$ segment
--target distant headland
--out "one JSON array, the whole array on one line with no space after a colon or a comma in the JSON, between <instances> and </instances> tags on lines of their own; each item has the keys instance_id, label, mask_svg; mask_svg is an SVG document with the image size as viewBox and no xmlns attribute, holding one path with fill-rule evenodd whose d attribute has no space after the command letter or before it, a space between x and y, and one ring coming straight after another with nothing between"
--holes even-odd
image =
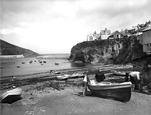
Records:
<instances>
[{"instance_id":1,"label":"distant headland","mask_svg":"<svg viewBox=\"0 0 151 115\"><path fill-rule=\"evenodd\" d=\"M0 51L0 58L18 58L31 57L35 57L41 55L31 50L20 47L12 44L0 39L0 46L1 44Z\"/></svg>"}]
</instances>

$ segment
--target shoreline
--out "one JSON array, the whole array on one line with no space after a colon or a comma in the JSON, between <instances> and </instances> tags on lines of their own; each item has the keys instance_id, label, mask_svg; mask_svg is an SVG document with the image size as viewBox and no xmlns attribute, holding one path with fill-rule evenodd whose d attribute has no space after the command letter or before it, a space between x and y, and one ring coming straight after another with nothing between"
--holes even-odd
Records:
<instances>
[{"instance_id":1,"label":"shoreline","mask_svg":"<svg viewBox=\"0 0 151 115\"><path fill-rule=\"evenodd\" d=\"M1 90L3 90L10 89L13 85L17 87L21 87L25 85L29 85L34 83L32 83L35 79L35 83L42 82L49 80L54 80L55 77L59 75L71 74L78 73L80 74L91 70L92 74L97 68L99 68L106 73L110 73L110 70L114 69L115 70L131 71L132 69L132 67L130 66L126 67L128 66L114 65L113 64L111 68L111 65L107 65L103 66L101 65L97 65L95 66L94 64L93 68L84 67L80 68L63 69L54 70L54 71L59 72L61 73L59 74L51 74L51 72L49 71L37 73L30 74L18 75L8 76L4 76L0 78L1 86ZM20 82L23 80L24 80L24 82Z\"/></svg>"},{"instance_id":2,"label":"shoreline","mask_svg":"<svg viewBox=\"0 0 151 115\"><path fill-rule=\"evenodd\" d=\"M127 69L132 68L131 64L125 65L118 64L120 65L108 64L109 65L95 64L97 65L92 65L93 67L92 68L86 67L76 68L62 69L57 69L56 71L56 69L52 71L68 72L73 71L82 71L86 70L86 71L91 69L95 69L99 68L103 70L103 71L112 70L110 69L118 70L122 69L122 70L127 68L129 68ZM36 75L41 74L50 73L51 69L50 71L46 71L33 73L27 74L29 73L25 74L11 75L1 76L0 78L6 77L10 77L15 76L16 77L20 76L21 78L21 76ZM112 66L114 67L111 67Z\"/></svg>"}]
</instances>

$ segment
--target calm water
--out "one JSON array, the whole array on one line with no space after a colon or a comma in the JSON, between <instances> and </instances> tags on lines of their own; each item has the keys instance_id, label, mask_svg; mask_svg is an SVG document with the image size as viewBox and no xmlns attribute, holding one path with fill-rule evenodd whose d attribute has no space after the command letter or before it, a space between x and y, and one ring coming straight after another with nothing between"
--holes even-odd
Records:
<instances>
[{"instance_id":1,"label":"calm water","mask_svg":"<svg viewBox=\"0 0 151 115\"><path fill-rule=\"evenodd\" d=\"M1 59L0 66L0 73L1 77L6 76L20 75L36 73L42 72L46 72L51 70L66 69L74 68L79 67L83 67L87 65L80 63L72 63L67 60L67 59L69 56L69 54L49 54L42 56L37 58L37 57L24 58L8 59Z\"/></svg>"}]
</instances>

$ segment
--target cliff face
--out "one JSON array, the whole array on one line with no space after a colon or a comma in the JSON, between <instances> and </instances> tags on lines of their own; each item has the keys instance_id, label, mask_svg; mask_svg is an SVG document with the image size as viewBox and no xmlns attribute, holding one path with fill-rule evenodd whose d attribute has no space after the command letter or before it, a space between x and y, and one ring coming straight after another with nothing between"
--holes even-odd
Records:
<instances>
[{"instance_id":1,"label":"cliff face","mask_svg":"<svg viewBox=\"0 0 151 115\"><path fill-rule=\"evenodd\" d=\"M0 55L24 55L24 57L27 57L38 56L39 54L28 49L25 49L14 45L9 43L2 40L0 40Z\"/></svg>"},{"instance_id":2,"label":"cliff face","mask_svg":"<svg viewBox=\"0 0 151 115\"><path fill-rule=\"evenodd\" d=\"M72 48L71 50L71 54L69 58L72 61L81 61L85 63L107 63L105 64L112 63L117 64L124 63L128 63L132 60L136 58L138 58L144 55L143 51L142 46L139 42L135 36L130 36L132 37L127 38L129 37L118 39L101 40L93 41L87 41L80 43L79 43Z\"/></svg>"}]
</instances>

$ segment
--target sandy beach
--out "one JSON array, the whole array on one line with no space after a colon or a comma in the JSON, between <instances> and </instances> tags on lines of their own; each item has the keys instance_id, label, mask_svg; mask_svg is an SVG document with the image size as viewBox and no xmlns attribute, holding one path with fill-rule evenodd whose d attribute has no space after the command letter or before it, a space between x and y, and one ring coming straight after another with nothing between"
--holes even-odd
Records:
<instances>
[{"instance_id":1,"label":"sandy beach","mask_svg":"<svg viewBox=\"0 0 151 115\"><path fill-rule=\"evenodd\" d=\"M56 75L54 74L50 74L50 72L45 72L43 73L39 73L19 76L15 76L3 77L1 80L1 94L12 87L13 84L17 87L21 87L23 91L22 95L22 99L19 100L11 104L0 103L1 104L0 109L0 111L1 115L56 115L109 115L150 115L151 113L150 106L151 108L151 95L149 94L142 93L133 91L132 94L130 101L126 103L111 99L107 99L95 96L89 92L91 94L87 96L82 97L82 79L84 78L70 79L66 81L59 81L55 79L54 79ZM61 70L58 71L62 73L60 74L65 74L82 73L89 70L87 69L89 68L82 68L84 69ZM119 67L118 65L117 69L125 71L129 71L132 69L124 66L120 67ZM110 69L110 65L103 68L108 72L107 70ZM109 77L106 78L107 81L112 80L113 82L113 78ZM97 69L100 66L96 66ZM114 80L118 79L119 78L115 78ZM114 67L111 68L115 68L115 65Z\"/></svg>"}]
</instances>

